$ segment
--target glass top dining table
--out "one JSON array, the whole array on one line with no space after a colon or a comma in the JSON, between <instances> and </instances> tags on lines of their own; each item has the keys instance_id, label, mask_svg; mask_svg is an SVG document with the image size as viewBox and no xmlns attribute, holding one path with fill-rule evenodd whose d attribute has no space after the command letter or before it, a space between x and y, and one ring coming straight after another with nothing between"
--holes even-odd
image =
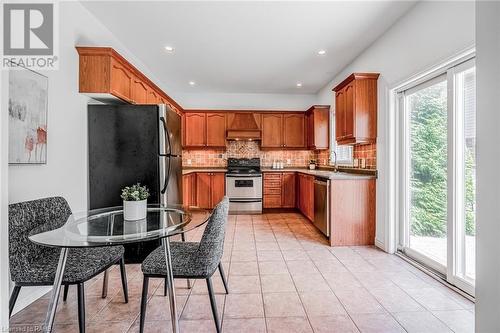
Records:
<instances>
[{"instance_id":1,"label":"glass top dining table","mask_svg":"<svg viewBox=\"0 0 500 333\"><path fill-rule=\"evenodd\" d=\"M148 205L147 215L145 219L132 221L123 220L123 207L115 207L99 209L81 213L71 214L63 226L57 229L39 232L28 237L32 242L44 246L60 248L61 252L54 281L53 290L43 330L51 333L53 325L68 253L73 248L98 247L112 246L161 239L165 254L167 269L166 281L167 281L173 332L179 332L178 319L175 298L173 273L172 271L169 238L176 235L181 235L206 223L211 213L204 210L191 210L186 207L174 206Z\"/></svg>"}]
</instances>

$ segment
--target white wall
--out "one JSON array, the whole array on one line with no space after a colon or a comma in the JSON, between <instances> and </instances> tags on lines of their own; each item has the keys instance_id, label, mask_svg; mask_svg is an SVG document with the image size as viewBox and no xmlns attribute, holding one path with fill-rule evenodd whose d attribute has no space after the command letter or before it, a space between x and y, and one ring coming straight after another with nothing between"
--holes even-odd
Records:
<instances>
[{"instance_id":1,"label":"white wall","mask_svg":"<svg viewBox=\"0 0 500 333\"><path fill-rule=\"evenodd\" d=\"M500 162L500 147L498 143L500 123L499 101L498 97L500 90L500 19L500 3L478 1L476 5L476 33L477 47L476 51L477 99L477 218L476 251L476 332L500 332L500 261L499 257L500 249L500 216L498 210L500 199L500 178L498 172L498 166Z\"/></svg>"},{"instance_id":2,"label":"white wall","mask_svg":"<svg viewBox=\"0 0 500 333\"><path fill-rule=\"evenodd\" d=\"M7 164L8 154L8 112L6 112L8 105L7 93L8 89L8 77L6 71L0 70L0 110L3 110L0 113L0 331L8 331L8 326L9 322L8 315L9 285L9 266L8 243L8 225L6 222L8 218L8 168Z\"/></svg>"},{"instance_id":3,"label":"white wall","mask_svg":"<svg viewBox=\"0 0 500 333\"><path fill-rule=\"evenodd\" d=\"M389 97L388 91L398 83L437 64L441 61L474 44L474 2L420 2L359 56L318 93L317 104L333 104L333 94L331 89L353 72L377 72L381 73L378 83L378 118L377 163L378 172L377 189L377 216L376 239L377 244L389 250L386 230L389 214L388 206L389 180L390 170L388 151L390 140L388 127Z\"/></svg>"},{"instance_id":4,"label":"white wall","mask_svg":"<svg viewBox=\"0 0 500 333\"><path fill-rule=\"evenodd\" d=\"M48 153L46 165L15 165L9 166L8 183L9 181L8 202L12 203L50 196L62 196L67 199L73 211L81 211L86 209L87 205L87 104L90 98L78 93L78 55L74 45L99 46L111 46L147 74L149 70L122 46L103 25L77 1L59 3L60 20L59 25L60 44L59 57L60 61L58 70L41 72L49 78L48 117ZM19 297L15 311L25 306L51 288L23 288ZM6 243L2 240L2 249Z\"/></svg>"},{"instance_id":5,"label":"white wall","mask_svg":"<svg viewBox=\"0 0 500 333\"><path fill-rule=\"evenodd\" d=\"M218 109L251 110L294 110L303 111L307 109L316 102L316 95L300 94L259 94L209 93L205 94L201 93L194 93L190 94L178 93L174 96L184 109L210 109L214 110Z\"/></svg>"}]
</instances>

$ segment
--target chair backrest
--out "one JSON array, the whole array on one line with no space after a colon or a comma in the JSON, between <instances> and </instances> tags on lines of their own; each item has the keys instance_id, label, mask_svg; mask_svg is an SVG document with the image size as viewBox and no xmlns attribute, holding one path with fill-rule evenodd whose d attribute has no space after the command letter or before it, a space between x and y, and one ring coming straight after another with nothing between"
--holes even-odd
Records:
<instances>
[{"instance_id":1,"label":"chair backrest","mask_svg":"<svg viewBox=\"0 0 500 333\"><path fill-rule=\"evenodd\" d=\"M15 282L25 280L26 278L25 273L31 262L41 255L50 251L58 251L58 249L41 246L31 242L28 238L30 235L51 230L56 229L64 225L69 217L72 213L67 201L61 197L50 197L31 201L17 203L9 205L9 258L11 279Z\"/></svg>"},{"instance_id":2,"label":"chair backrest","mask_svg":"<svg viewBox=\"0 0 500 333\"><path fill-rule=\"evenodd\" d=\"M228 218L229 202L229 198L225 197L218 203L214 209L207 223L204 233L200 242L195 260L204 265L206 270L207 274L212 274L217 268L222 258L225 234L225 229Z\"/></svg>"}]
</instances>

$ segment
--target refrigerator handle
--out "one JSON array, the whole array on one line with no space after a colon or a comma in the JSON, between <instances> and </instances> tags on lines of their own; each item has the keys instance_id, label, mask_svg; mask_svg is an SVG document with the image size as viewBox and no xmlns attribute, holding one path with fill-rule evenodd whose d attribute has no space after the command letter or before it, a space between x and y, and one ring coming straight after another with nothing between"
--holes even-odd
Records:
<instances>
[{"instance_id":1,"label":"refrigerator handle","mask_svg":"<svg viewBox=\"0 0 500 333\"><path fill-rule=\"evenodd\" d=\"M164 116L160 117L160 120L163 125L163 129L164 137L166 138L166 142L168 145L167 150L165 153L165 155L170 155L171 153L171 147L170 138L167 127L166 121L164 117L162 117Z\"/></svg>"},{"instance_id":2,"label":"refrigerator handle","mask_svg":"<svg viewBox=\"0 0 500 333\"><path fill-rule=\"evenodd\" d=\"M164 180L163 190L162 188L161 193L161 194L165 194L167 190L168 185L171 171L171 167L170 158L167 158L168 162L167 172L166 177Z\"/></svg>"}]
</instances>

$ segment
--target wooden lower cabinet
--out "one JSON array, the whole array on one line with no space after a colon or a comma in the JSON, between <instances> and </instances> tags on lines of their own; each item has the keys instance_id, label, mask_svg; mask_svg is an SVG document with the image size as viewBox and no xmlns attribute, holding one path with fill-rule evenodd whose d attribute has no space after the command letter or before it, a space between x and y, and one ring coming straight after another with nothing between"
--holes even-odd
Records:
<instances>
[{"instance_id":1,"label":"wooden lower cabinet","mask_svg":"<svg viewBox=\"0 0 500 333\"><path fill-rule=\"evenodd\" d=\"M196 173L193 173L189 174L183 175L183 205L187 207L193 207L197 205L197 201L196 196L197 193L196 188Z\"/></svg>"},{"instance_id":2,"label":"wooden lower cabinet","mask_svg":"<svg viewBox=\"0 0 500 333\"><path fill-rule=\"evenodd\" d=\"M215 172L211 173L201 172L196 172L196 206L200 208L209 209L213 208L221 201L225 194L225 174L222 172Z\"/></svg>"},{"instance_id":3,"label":"wooden lower cabinet","mask_svg":"<svg viewBox=\"0 0 500 333\"><path fill-rule=\"evenodd\" d=\"M264 173L263 178L263 208L281 208L282 188L282 173L278 172L274 172L270 173Z\"/></svg>"},{"instance_id":4,"label":"wooden lower cabinet","mask_svg":"<svg viewBox=\"0 0 500 333\"><path fill-rule=\"evenodd\" d=\"M215 173L212 173L211 178L211 208L215 207L223 198L225 194L225 173L219 172Z\"/></svg>"},{"instance_id":5,"label":"wooden lower cabinet","mask_svg":"<svg viewBox=\"0 0 500 333\"><path fill-rule=\"evenodd\" d=\"M295 208L296 204L296 173L290 172L283 172L282 177L281 206L284 208Z\"/></svg>"},{"instance_id":6,"label":"wooden lower cabinet","mask_svg":"<svg viewBox=\"0 0 500 333\"><path fill-rule=\"evenodd\" d=\"M350 180L332 180L331 185L331 206L330 210L331 227L330 246L336 246L361 245L373 245L375 238L376 204L376 179L352 179Z\"/></svg>"},{"instance_id":7,"label":"wooden lower cabinet","mask_svg":"<svg viewBox=\"0 0 500 333\"><path fill-rule=\"evenodd\" d=\"M296 172L268 172L264 173L263 184L263 208L295 208L295 192Z\"/></svg>"},{"instance_id":8,"label":"wooden lower cabinet","mask_svg":"<svg viewBox=\"0 0 500 333\"><path fill-rule=\"evenodd\" d=\"M314 220L314 176L302 174L299 173L297 182L298 186L297 193L297 199L298 203L297 205L298 209L302 212L302 214L312 221Z\"/></svg>"}]
</instances>

